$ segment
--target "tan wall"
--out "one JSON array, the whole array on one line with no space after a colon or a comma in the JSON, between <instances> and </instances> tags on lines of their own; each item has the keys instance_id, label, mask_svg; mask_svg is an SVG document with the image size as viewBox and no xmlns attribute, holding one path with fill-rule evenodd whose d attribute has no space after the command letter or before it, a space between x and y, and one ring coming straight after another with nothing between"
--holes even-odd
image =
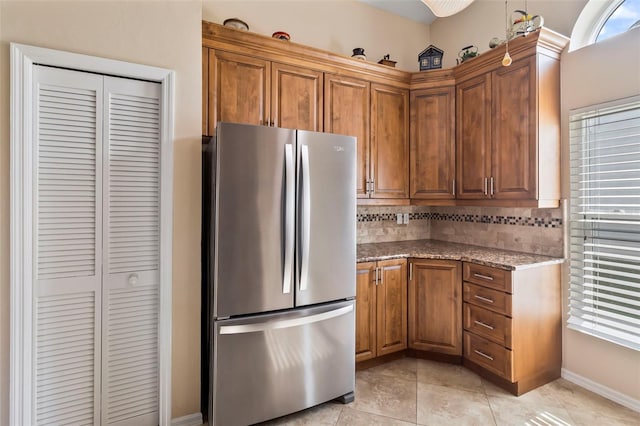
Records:
<instances>
[{"instance_id":1,"label":"tan wall","mask_svg":"<svg viewBox=\"0 0 640 426\"><path fill-rule=\"evenodd\" d=\"M505 2L498 0L476 0L471 5L460 13L446 18L437 19L430 27L432 43L445 51L443 62L445 68L455 66L458 54L462 47L473 45L477 46L480 53L489 50L489 41L494 37L505 38L506 21L505 16ZM530 14L543 16L546 27L565 35L570 36L576 20L587 0L528 0L528 8ZM524 10L524 0L515 1L511 0L508 4L509 17L514 10Z\"/></svg>"},{"instance_id":2,"label":"tan wall","mask_svg":"<svg viewBox=\"0 0 640 426\"><path fill-rule=\"evenodd\" d=\"M176 73L174 199L173 313L173 402L173 418L199 411L200 355L200 196L201 174L200 170L201 72L201 1L44 1L1 1L0 7L0 265L0 425L8 425L9 379L9 104L9 41L173 69Z\"/></svg>"},{"instance_id":3,"label":"tan wall","mask_svg":"<svg viewBox=\"0 0 640 426\"><path fill-rule=\"evenodd\" d=\"M285 31L289 33L292 41L351 57L353 48L360 47L364 48L368 61L376 62L387 54L391 54L391 59L397 61L396 67L403 70L418 71L418 54L430 44L429 26L377 9L362 2L346 0L291 0L287 1L211 0L203 0L203 20L222 24L226 18L239 18L249 25L250 31L269 36L276 31Z\"/></svg>"},{"instance_id":4,"label":"tan wall","mask_svg":"<svg viewBox=\"0 0 640 426\"><path fill-rule=\"evenodd\" d=\"M608 40L570 53L565 52L562 57L562 85L563 151L564 171L569 171L569 141L568 120L569 110L640 94L640 28ZM563 343L563 364L566 369L640 401L640 352L630 350L565 328ZM569 177L565 174L563 178L565 198L569 193ZM567 292L568 283L564 284ZM597 63L602 66L593 66Z\"/></svg>"}]
</instances>

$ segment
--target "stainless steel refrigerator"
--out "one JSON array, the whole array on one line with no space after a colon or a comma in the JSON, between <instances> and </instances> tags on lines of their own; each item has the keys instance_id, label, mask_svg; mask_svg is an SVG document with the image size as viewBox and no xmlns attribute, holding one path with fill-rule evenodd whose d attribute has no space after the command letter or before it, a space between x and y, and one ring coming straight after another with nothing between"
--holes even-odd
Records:
<instances>
[{"instance_id":1,"label":"stainless steel refrigerator","mask_svg":"<svg viewBox=\"0 0 640 426\"><path fill-rule=\"evenodd\" d=\"M355 331L354 314L356 245L356 141L353 137L306 131L227 123L218 123L216 136L203 147L203 366L207 408L209 425L248 425L288 414L337 398L347 402L353 399L355 376Z\"/></svg>"}]
</instances>

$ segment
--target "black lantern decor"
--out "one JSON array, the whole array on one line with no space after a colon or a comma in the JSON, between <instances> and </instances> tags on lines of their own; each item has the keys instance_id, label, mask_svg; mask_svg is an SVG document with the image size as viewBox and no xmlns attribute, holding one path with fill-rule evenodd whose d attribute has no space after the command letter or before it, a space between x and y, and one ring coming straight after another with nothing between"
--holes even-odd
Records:
<instances>
[{"instance_id":1,"label":"black lantern decor","mask_svg":"<svg viewBox=\"0 0 640 426\"><path fill-rule=\"evenodd\" d=\"M420 71L442 68L442 60L444 52L440 49L430 44L426 49L421 52L418 57L419 59Z\"/></svg>"}]
</instances>

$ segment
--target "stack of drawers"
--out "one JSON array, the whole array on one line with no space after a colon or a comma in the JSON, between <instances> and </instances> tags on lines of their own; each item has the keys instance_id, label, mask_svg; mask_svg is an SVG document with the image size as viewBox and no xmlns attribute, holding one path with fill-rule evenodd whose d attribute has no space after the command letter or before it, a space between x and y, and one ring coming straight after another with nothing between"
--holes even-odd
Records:
<instances>
[{"instance_id":1,"label":"stack of drawers","mask_svg":"<svg viewBox=\"0 0 640 426\"><path fill-rule=\"evenodd\" d=\"M512 323L511 274L507 271L471 263L464 263L463 276L463 300L464 356L494 373L510 381L513 377L512 364Z\"/></svg>"},{"instance_id":2,"label":"stack of drawers","mask_svg":"<svg viewBox=\"0 0 640 426\"><path fill-rule=\"evenodd\" d=\"M510 271L473 263L463 262L463 363L480 374L518 395L560 377L561 350L560 265L548 265L534 268Z\"/></svg>"}]
</instances>

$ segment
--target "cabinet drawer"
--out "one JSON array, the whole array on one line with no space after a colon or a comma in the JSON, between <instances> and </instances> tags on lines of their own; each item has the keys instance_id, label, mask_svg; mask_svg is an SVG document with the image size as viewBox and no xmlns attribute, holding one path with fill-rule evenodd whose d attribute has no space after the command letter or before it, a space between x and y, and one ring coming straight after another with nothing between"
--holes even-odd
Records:
<instances>
[{"instance_id":1,"label":"cabinet drawer","mask_svg":"<svg viewBox=\"0 0 640 426\"><path fill-rule=\"evenodd\" d=\"M463 297L465 302L471 303L505 315L511 316L511 295L506 293L470 283L464 281L463 286Z\"/></svg>"},{"instance_id":2,"label":"cabinet drawer","mask_svg":"<svg viewBox=\"0 0 640 426\"><path fill-rule=\"evenodd\" d=\"M463 280L484 286L511 293L511 275L509 271L499 269L477 264L465 262L463 265Z\"/></svg>"},{"instance_id":3,"label":"cabinet drawer","mask_svg":"<svg viewBox=\"0 0 640 426\"><path fill-rule=\"evenodd\" d=\"M466 331L464 333L464 357L512 382L513 382L512 363L512 351L486 339L475 335Z\"/></svg>"},{"instance_id":4,"label":"cabinet drawer","mask_svg":"<svg viewBox=\"0 0 640 426\"><path fill-rule=\"evenodd\" d=\"M484 337L498 344L511 348L511 318L505 316L464 302L464 308L463 319L464 329L473 333Z\"/></svg>"}]
</instances>

